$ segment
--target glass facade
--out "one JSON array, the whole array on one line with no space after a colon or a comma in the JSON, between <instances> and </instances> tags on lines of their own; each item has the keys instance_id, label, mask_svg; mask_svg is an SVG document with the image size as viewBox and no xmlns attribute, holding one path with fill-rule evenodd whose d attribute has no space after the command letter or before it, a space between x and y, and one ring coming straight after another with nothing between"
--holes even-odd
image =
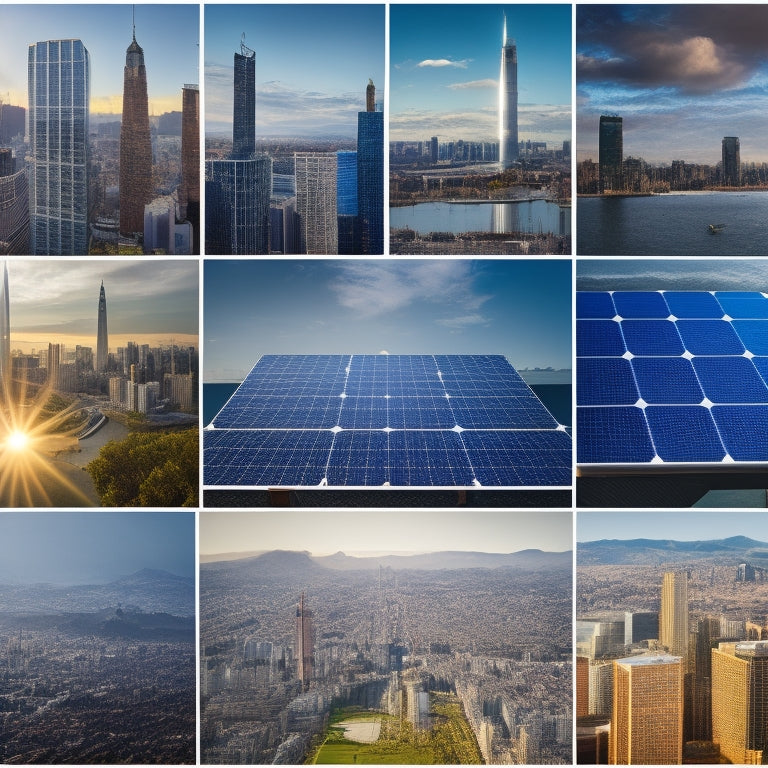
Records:
<instances>
[{"instance_id":1,"label":"glass facade","mask_svg":"<svg viewBox=\"0 0 768 768\"><path fill-rule=\"evenodd\" d=\"M375 255L384 254L383 216L384 185L383 166L384 137L383 126L383 112L359 112L358 117L357 186L358 214L360 218L361 239L361 254Z\"/></svg>"},{"instance_id":2,"label":"glass facade","mask_svg":"<svg viewBox=\"0 0 768 768\"><path fill-rule=\"evenodd\" d=\"M31 160L29 168L30 230L30 249L32 254L49 255L84 255L88 253L88 148L90 73L89 55L81 40L53 40L30 45L28 59L29 126Z\"/></svg>"}]
</instances>

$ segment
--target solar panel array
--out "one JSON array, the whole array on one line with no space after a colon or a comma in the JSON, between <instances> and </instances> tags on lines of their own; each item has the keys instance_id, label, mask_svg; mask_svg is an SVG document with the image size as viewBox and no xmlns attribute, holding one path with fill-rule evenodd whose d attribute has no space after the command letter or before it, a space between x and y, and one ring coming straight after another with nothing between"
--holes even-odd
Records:
<instances>
[{"instance_id":1,"label":"solar panel array","mask_svg":"<svg viewBox=\"0 0 768 768\"><path fill-rule=\"evenodd\" d=\"M618 291L620 292L577 292L577 459L580 464L721 464L764 462L768 460L768 296L757 292Z\"/></svg>"},{"instance_id":2,"label":"solar panel array","mask_svg":"<svg viewBox=\"0 0 768 768\"><path fill-rule=\"evenodd\" d=\"M571 486L571 439L504 357L472 355L274 355L262 357L204 433L204 485L222 487L330 486L457 487L485 486L508 487Z\"/></svg>"}]
</instances>

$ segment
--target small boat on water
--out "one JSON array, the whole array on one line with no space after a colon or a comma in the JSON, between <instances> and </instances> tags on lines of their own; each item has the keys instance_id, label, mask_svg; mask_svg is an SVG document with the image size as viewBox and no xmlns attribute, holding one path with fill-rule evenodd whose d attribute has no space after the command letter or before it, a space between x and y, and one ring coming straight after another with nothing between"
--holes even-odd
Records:
<instances>
[{"instance_id":1,"label":"small boat on water","mask_svg":"<svg viewBox=\"0 0 768 768\"><path fill-rule=\"evenodd\" d=\"M724 224L709 224L708 226L710 234L716 234L723 231L727 225Z\"/></svg>"}]
</instances>

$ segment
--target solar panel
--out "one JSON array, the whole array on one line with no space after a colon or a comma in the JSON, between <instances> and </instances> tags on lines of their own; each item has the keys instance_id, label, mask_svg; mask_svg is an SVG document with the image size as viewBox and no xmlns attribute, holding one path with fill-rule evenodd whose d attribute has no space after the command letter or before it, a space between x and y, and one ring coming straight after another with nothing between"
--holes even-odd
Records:
<instances>
[{"instance_id":1,"label":"solar panel","mask_svg":"<svg viewBox=\"0 0 768 768\"><path fill-rule=\"evenodd\" d=\"M754 463L768 460L768 296L755 292L614 291L577 293L577 460L582 469L594 465L684 465L731 466L739 462Z\"/></svg>"},{"instance_id":2,"label":"solar panel","mask_svg":"<svg viewBox=\"0 0 768 768\"><path fill-rule=\"evenodd\" d=\"M250 488L291 486L375 487L562 487L571 486L571 438L564 426L559 424L504 357L481 355L269 355L261 358L204 433L204 485L209 488Z\"/></svg>"}]
</instances>

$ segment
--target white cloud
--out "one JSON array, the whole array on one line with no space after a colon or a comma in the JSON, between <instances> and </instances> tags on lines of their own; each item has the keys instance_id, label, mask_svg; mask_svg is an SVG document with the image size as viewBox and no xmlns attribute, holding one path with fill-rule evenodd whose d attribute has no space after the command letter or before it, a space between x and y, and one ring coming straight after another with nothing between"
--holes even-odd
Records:
<instances>
[{"instance_id":1,"label":"white cloud","mask_svg":"<svg viewBox=\"0 0 768 768\"><path fill-rule=\"evenodd\" d=\"M419 62L417 66L421 68L426 67L442 68L443 67L452 67L466 69L468 64L472 60L468 59L453 61L449 59L426 59Z\"/></svg>"},{"instance_id":2,"label":"white cloud","mask_svg":"<svg viewBox=\"0 0 768 768\"><path fill-rule=\"evenodd\" d=\"M494 79L485 79L451 84L446 87L454 90L477 89L498 88L498 81Z\"/></svg>"}]
</instances>

